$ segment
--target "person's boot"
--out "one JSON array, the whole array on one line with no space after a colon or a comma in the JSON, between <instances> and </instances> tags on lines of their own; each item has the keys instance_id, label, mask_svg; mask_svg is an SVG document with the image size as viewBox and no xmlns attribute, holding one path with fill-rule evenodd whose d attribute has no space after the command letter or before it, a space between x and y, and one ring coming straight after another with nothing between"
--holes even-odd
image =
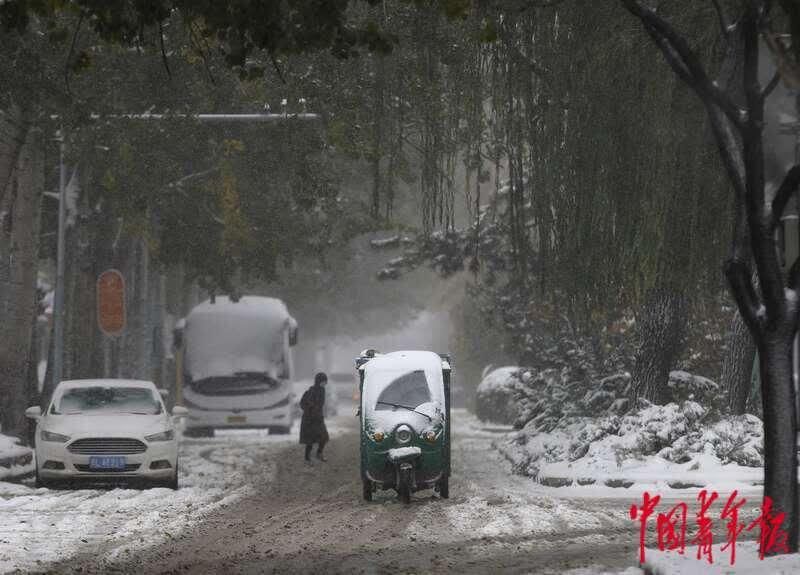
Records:
<instances>
[{"instance_id":1,"label":"person's boot","mask_svg":"<svg viewBox=\"0 0 800 575\"><path fill-rule=\"evenodd\" d=\"M322 461L323 462L327 462L327 460L324 456L322 452L317 452L316 456L318 460Z\"/></svg>"}]
</instances>

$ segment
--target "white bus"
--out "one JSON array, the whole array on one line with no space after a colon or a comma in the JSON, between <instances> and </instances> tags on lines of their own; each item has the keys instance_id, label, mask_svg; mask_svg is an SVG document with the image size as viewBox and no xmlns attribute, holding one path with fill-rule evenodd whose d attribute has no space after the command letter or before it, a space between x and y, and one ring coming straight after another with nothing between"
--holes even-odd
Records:
<instances>
[{"instance_id":1,"label":"white bus","mask_svg":"<svg viewBox=\"0 0 800 575\"><path fill-rule=\"evenodd\" d=\"M292 392L293 364L291 347L297 342L297 325L281 299L243 295L237 302L223 296L199 304L187 315L183 332L184 355L182 399L189 412L185 433L191 436L212 436L216 428L268 428L271 433L288 434L292 425Z\"/></svg>"}]
</instances>

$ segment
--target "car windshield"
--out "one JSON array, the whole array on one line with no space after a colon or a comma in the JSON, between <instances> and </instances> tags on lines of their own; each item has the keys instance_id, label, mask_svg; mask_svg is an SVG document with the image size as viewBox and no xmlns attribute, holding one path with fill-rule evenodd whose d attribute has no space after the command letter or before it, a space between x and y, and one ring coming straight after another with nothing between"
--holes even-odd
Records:
<instances>
[{"instance_id":1,"label":"car windshield","mask_svg":"<svg viewBox=\"0 0 800 575\"><path fill-rule=\"evenodd\" d=\"M53 413L66 415L88 413L92 414L105 413L121 413L153 415L162 413L162 405L150 389L139 387L113 387L93 386L68 389L64 391Z\"/></svg>"},{"instance_id":2,"label":"car windshield","mask_svg":"<svg viewBox=\"0 0 800 575\"><path fill-rule=\"evenodd\" d=\"M431 397L427 379L424 370L416 370L402 375L394 379L380 394L376 402L375 410L391 410L399 408L414 409L423 404L431 401Z\"/></svg>"}]
</instances>

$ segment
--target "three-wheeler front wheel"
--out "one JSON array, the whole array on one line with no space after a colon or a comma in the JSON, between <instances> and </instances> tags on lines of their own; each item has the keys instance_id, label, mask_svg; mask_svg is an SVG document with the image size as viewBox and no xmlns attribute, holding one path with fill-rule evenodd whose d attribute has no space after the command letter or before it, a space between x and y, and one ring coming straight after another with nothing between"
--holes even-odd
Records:
<instances>
[{"instance_id":1,"label":"three-wheeler front wheel","mask_svg":"<svg viewBox=\"0 0 800 575\"><path fill-rule=\"evenodd\" d=\"M404 482L398 488L398 495L404 504L409 504L411 500L411 493L410 486Z\"/></svg>"},{"instance_id":2,"label":"three-wheeler front wheel","mask_svg":"<svg viewBox=\"0 0 800 575\"><path fill-rule=\"evenodd\" d=\"M438 490L441 497L445 499L449 499L449 476L444 475L438 483Z\"/></svg>"}]
</instances>

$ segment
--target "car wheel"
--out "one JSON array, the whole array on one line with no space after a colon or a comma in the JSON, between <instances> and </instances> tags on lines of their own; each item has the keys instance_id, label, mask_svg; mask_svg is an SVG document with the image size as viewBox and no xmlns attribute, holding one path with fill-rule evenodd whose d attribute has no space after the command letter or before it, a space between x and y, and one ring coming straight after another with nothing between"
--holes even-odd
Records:
<instances>
[{"instance_id":1,"label":"car wheel","mask_svg":"<svg viewBox=\"0 0 800 575\"><path fill-rule=\"evenodd\" d=\"M35 487L38 488L57 489L66 485L63 481L52 479L45 479L40 476L37 467L35 474Z\"/></svg>"},{"instance_id":2,"label":"car wheel","mask_svg":"<svg viewBox=\"0 0 800 575\"><path fill-rule=\"evenodd\" d=\"M178 485L178 472L176 467L175 474L174 472L173 477L162 484L163 487L173 490L178 490L179 486Z\"/></svg>"},{"instance_id":3,"label":"car wheel","mask_svg":"<svg viewBox=\"0 0 800 575\"><path fill-rule=\"evenodd\" d=\"M442 498L447 499L449 498L449 476L445 475L439 482L438 486L440 495Z\"/></svg>"},{"instance_id":4,"label":"car wheel","mask_svg":"<svg viewBox=\"0 0 800 575\"><path fill-rule=\"evenodd\" d=\"M291 426L276 426L268 428L270 435L286 435L290 434L291 430Z\"/></svg>"},{"instance_id":5,"label":"car wheel","mask_svg":"<svg viewBox=\"0 0 800 575\"><path fill-rule=\"evenodd\" d=\"M363 499L366 501L372 501L373 495L373 490L371 482L368 480L362 480L363 488Z\"/></svg>"}]
</instances>

